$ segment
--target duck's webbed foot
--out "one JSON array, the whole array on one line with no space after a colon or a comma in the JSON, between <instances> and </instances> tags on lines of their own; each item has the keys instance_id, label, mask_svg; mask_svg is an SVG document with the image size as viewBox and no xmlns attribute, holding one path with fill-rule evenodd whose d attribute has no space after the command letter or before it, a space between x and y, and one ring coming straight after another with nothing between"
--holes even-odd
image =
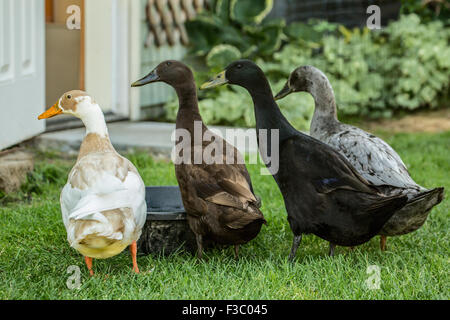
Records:
<instances>
[{"instance_id":1,"label":"duck's webbed foot","mask_svg":"<svg viewBox=\"0 0 450 320\"><path fill-rule=\"evenodd\" d=\"M381 251L386 251L386 246L387 236L383 235L381 235L380 238L380 247Z\"/></svg>"},{"instance_id":2,"label":"duck's webbed foot","mask_svg":"<svg viewBox=\"0 0 450 320\"><path fill-rule=\"evenodd\" d=\"M335 244L331 242L329 244L329 255L330 257L334 257L334 253L336 245L337 244Z\"/></svg>"},{"instance_id":3,"label":"duck's webbed foot","mask_svg":"<svg viewBox=\"0 0 450 320\"><path fill-rule=\"evenodd\" d=\"M234 248L235 261L236 260L240 259L239 258L239 245L235 245Z\"/></svg>"},{"instance_id":4,"label":"duck's webbed foot","mask_svg":"<svg viewBox=\"0 0 450 320\"><path fill-rule=\"evenodd\" d=\"M289 261L293 261L296 255L297 250L300 243L302 239L302 234L298 235L294 235L293 242L291 249L291 251L289 255Z\"/></svg>"},{"instance_id":5,"label":"duck's webbed foot","mask_svg":"<svg viewBox=\"0 0 450 320\"><path fill-rule=\"evenodd\" d=\"M136 273L139 273L139 270L137 262L137 244L134 240L130 246L130 251L132 256L133 268L132 270Z\"/></svg>"},{"instance_id":6,"label":"duck's webbed foot","mask_svg":"<svg viewBox=\"0 0 450 320\"><path fill-rule=\"evenodd\" d=\"M85 256L85 261L91 277L92 275L93 277L94 273L92 269L92 264L93 258Z\"/></svg>"}]
</instances>

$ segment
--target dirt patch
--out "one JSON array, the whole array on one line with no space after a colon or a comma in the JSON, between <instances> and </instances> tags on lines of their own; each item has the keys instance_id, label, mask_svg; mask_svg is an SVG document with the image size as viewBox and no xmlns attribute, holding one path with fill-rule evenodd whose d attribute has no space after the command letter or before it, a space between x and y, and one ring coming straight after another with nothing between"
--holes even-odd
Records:
<instances>
[{"instance_id":1,"label":"dirt patch","mask_svg":"<svg viewBox=\"0 0 450 320\"><path fill-rule=\"evenodd\" d=\"M375 131L379 130L397 133L398 132L405 132L409 133L420 132L436 133L439 132L450 131L450 108L448 108L435 111L423 112L402 117L398 119L390 119L365 122L360 126L369 131Z\"/></svg>"}]
</instances>

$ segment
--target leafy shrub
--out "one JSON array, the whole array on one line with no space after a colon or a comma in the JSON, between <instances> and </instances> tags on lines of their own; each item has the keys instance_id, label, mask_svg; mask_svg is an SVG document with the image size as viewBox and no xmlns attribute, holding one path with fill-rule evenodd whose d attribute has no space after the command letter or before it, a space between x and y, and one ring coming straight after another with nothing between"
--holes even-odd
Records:
<instances>
[{"instance_id":1,"label":"leafy shrub","mask_svg":"<svg viewBox=\"0 0 450 320\"><path fill-rule=\"evenodd\" d=\"M274 20L266 21L265 18L271 10L273 6L273 0L258 0L248 1L226 0L216 0L211 2L212 10L202 12L194 20L186 22L186 27L192 40L191 53L195 55L206 56L206 63L213 70L223 69L229 62L241 58L253 58L257 56L269 56L274 52L280 48L283 37L283 28L285 24L284 20Z\"/></svg>"},{"instance_id":2,"label":"leafy shrub","mask_svg":"<svg viewBox=\"0 0 450 320\"><path fill-rule=\"evenodd\" d=\"M317 26L302 26L298 24L295 29L311 30L309 40L302 39L297 42L294 38L278 53L274 54L274 61L266 63L261 60L260 65L269 76L285 80L296 66L312 65L324 71L328 77L334 89L338 106L341 113L350 115L357 114L381 116L377 111L378 105L373 104L381 99L383 84L382 76L376 72L377 68L374 64L373 53L380 50L379 45L373 42L372 33L367 29L359 29L349 30L342 26L329 25L324 28ZM379 61L375 55L377 65Z\"/></svg>"},{"instance_id":3,"label":"leafy shrub","mask_svg":"<svg viewBox=\"0 0 450 320\"><path fill-rule=\"evenodd\" d=\"M403 17L397 22L391 24L381 36L381 40L386 40L389 44L382 62L379 66L384 78L384 88L386 94L384 107L391 108L415 109L421 107L434 108L445 102L441 101L448 98L450 65L450 29L443 27L442 21L433 21L426 24L421 24L418 15L413 14Z\"/></svg>"},{"instance_id":4,"label":"leafy shrub","mask_svg":"<svg viewBox=\"0 0 450 320\"><path fill-rule=\"evenodd\" d=\"M448 103L450 87L450 30L439 20L423 23L416 14L402 16L384 29L371 31L366 28L349 30L343 26L323 21L311 21L307 23L293 23L283 28L283 36L287 41L281 49L268 56L264 51L251 57L265 72L274 91L279 90L294 68L304 65L312 65L322 70L328 77L334 89L340 115L378 117L388 117L397 111L403 110L407 111L422 108L435 108ZM250 96L242 89L230 86L201 92L199 105L201 113L206 123L242 126L254 126L254 118ZM288 118L299 129L307 130L314 106L313 101L307 93L297 93L279 101L280 107ZM224 42L218 50L224 46L228 52L212 58L208 53L207 63L211 70L210 75L239 56L246 57L242 48ZM177 101L172 101L167 104L168 119L176 119ZM197 75L196 80L204 81L206 77ZM196 42L205 41L192 38Z\"/></svg>"},{"instance_id":5,"label":"leafy shrub","mask_svg":"<svg viewBox=\"0 0 450 320\"><path fill-rule=\"evenodd\" d=\"M275 53L271 62L261 62L262 68L268 75L279 79L288 77L294 67L304 65L314 65L326 73L334 89L340 113L346 115L361 115L374 117L391 116L393 112L400 109L411 110L422 107L435 108L448 99L450 62L450 48L448 44L450 37L450 30L439 21L435 21L425 24L421 23L417 15L412 14L403 16L380 32L370 31L366 28L349 30L342 26L330 26L324 29L332 33L319 35L318 27L304 26L304 30L311 29L309 38L298 40L294 38L280 52ZM296 29L301 30L301 24L297 24Z\"/></svg>"},{"instance_id":6,"label":"leafy shrub","mask_svg":"<svg viewBox=\"0 0 450 320\"><path fill-rule=\"evenodd\" d=\"M450 14L450 3L446 0L430 0L426 1L422 0L402 0L401 13L404 14L409 14L414 13L418 15L422 21L427 22L437 18L442 20L443 22L447 22L447 26L449 24Z\"/></svg>"}]
</instances>

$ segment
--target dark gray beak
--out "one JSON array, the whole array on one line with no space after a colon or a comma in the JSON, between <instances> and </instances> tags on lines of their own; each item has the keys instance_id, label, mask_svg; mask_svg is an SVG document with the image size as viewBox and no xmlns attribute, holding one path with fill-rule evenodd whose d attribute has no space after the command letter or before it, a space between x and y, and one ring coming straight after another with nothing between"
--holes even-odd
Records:
<instances>
[{"instance_id":1,"label":"dark gray beak","mask_svg":"<svg viewBox=\"0 0 450 320\"><path fill-rule=\"evenodd\" d=\"M276 100L282 99L283 98L293 92L293 88L292 90L289 86L289 81L287 81L285 85L281 90L282 91L278 92L274 98Z\"/></svg>"},{"instance_id":2,"label":"dark gray beak","mask_svg":"<svg viewBox=\"0 0 450 320\"><path fill-rule=\"evenodd\" d=\"M160 81L160 79L157 73L156 69L155 69L152 71L142 79L138 80L131 84L131 87L137 87L145 85L149 83Z\"/></svg>"}]
</instances>

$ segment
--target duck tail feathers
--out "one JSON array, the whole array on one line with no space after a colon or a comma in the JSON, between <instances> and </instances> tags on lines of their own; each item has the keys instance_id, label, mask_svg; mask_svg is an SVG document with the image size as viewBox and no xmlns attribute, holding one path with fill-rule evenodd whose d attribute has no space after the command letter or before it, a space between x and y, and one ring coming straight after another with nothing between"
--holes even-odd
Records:
<instances>
[{"instance_id":1,"label":"duck tail feathers","mask_svg":"<svg viewBox=\"0 0 450 320\"><path fill-rule=\"evenodd\" d=\"M406 205L408 201L408 197L405 195L397 195L393 196L385 197L381 199L380 199L373 204L371 206L369 210L368 211L373 214L380 210L387 212L391 212L392 211L391 215Z\"/></svg>"},{"instance_id":2,"label":"duck tail feathers","mask_svg":"<svg viewBox=\"0 0 450 320\"><path fill-rule=\"evenodd\" d=\"M372 216L371 229L377 233L381 230L386 223L394 214L400 210L407 204L408 198L406 195L397 195L379 199L368 211L371 216Z\"/></svg>"},{"instance_id":3,"label":"duck tail feathers","mask_svg":"<svg viewBox=\"0 0 450 320\"><path fill-rule=\"evenodd\" d=\"M421 202L421 204L424 208L425 212L431 209L435 206L439 204L444 198L444 190L446 190L442 187L438 187L433 189L418 193L418 194L408 201L408 205L418 205L418 202Z\"/></svg>"}]
</instances>

